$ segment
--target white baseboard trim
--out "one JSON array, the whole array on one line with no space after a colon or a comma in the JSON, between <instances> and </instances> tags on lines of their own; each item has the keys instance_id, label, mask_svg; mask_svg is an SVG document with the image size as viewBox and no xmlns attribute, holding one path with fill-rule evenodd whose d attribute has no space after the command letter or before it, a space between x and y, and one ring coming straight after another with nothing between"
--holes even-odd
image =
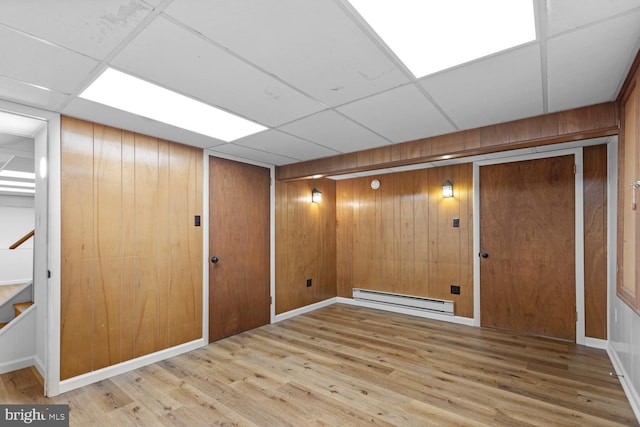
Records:
<instances>
[{"instance_id":1,"label":"white baseboard trim","mask_svg":"<svg viewBox=\"0 0 640 427\"><path fill-rule=\"evenodd\" d=\"M34 361L34 365L37 370L42 378L46 378L45 373L45 369L44 364L37 355L33 357Z\"/></svg>"},{"instance_id":2,"label":"white baseboard trim","mask_svg":"<svg viewBox=\"0 0 640 427\"><path fill-rule=\"evenodd\" d=\"M20 359L11 361L0 364L0 374L3 374L35 365L35 360L33 356L29 356L31 357L27 357Z\"/></svg>"},{"instance_id":3,"label":"white baseboard trim","mask_svg":"<svg viewBox=\"0 0 640 427\"><path fill-rule=\"evenodd\" d=\"M59 385L59 393L63 393L124 373L179 355L205 346L209 343L204 339L199 339L193 341L160 351L98 370L77 376L60 382Z\"/></svg>"},{"instance_id":4,"label":"white baseboard trim","mask_svg":"<svg viewBox=\"0 0 640 427\"><path fill-rule=\"evenodd\" d=\"M610 344L606 349L615 371L623 388L623 389L637 420L640 422L640 397L634 387L630 376L628 375L615 350L614 350Z\"/></svg>"},{"instance_id":5,"label":"white baseboard trim","mask_svg":"<svg viewBox=\"0 0 640 427\"><path fill-rule=\"evenodd\" d=\"M445 315L407 308L397 307L385 304L355 300L351 298L337 297L337 303L340 303L369 308L377 309L396 313L410 315L423 318L448 322L469 326L474 326L474 319L456 316Z\"/></svg>"},{"instance_id":6,"label":"white baseboard trim","mask_svg":"<svg viewBox=\"0 0 640 427\"><path fill-rule=\"evenodd\" d=\"M334 304L338 301L335 297L306 306L302 307L279 314L275 316L273 324L305 313L306 313Z\"/></svg>"},{"instance_id":7,"label":"white baseboard trim","mask_svg":"<svg viewBox=\"0 0 640 427\"><path fill-rule=\"evenodd\" d=\"M599 339L587 337L585 337L585 340L584 345L588 347L606 350L608 349L608 341L606 340Z\"/></svg>"}]
</instances>

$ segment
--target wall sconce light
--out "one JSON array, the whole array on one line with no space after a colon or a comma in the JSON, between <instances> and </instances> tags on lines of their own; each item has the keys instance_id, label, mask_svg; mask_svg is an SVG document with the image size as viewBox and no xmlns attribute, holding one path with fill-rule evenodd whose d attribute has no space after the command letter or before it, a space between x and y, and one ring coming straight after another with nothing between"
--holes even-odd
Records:
<instances>
[{"instance_id":1,"label":"wall sconce light","mask_svg":"<svg viewBox=\"0 0 640 427\"><path fill-rule=\"evenodd\" d=\"M320 203L322 199L322 193L318 190L315 188L313 188L312 193L312 197L311 199L312 203Z\"/></svg>"},{"instance_id":2,"label":"wall sconce light","mask_svg":"<svg viewBox=\"0 0 640 427\"><path fill-rule=\"evenodd\" d=\"M453 185L451 181L448 180L443 183L442 188L442 194L443 198L452 198L453 196Z\"/></svg>"}]
</instances>

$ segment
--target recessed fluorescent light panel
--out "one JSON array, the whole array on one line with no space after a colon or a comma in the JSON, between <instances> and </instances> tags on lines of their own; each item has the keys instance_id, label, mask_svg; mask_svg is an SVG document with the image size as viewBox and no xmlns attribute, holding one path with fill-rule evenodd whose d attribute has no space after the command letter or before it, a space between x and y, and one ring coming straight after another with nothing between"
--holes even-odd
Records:
<instances>
[{"instance_id":1,"label":"recessed fluorescent light panel","mask_svg":"<svg viewBox=\"0 0 640 427\"><path fill-rule=\"evenodd\" d=\"M425 0L348 0L352 5L388 46L416 77L421 77L535 40L536 36L533 4L533 0L445 0L441 1Z\"/></svg>"},{"instance_id":2,"label":"recessed fluorescent light panel","mask_svg":"<svg viewBox=\"0 0 640 427\"><path fill-rule=\"evenodd\" d=\"M109 68L83 92L80 97L115 108L228 142L265 130L266 128L260 125L151 83L121 72Z\"/></svg>"}]
</instances>

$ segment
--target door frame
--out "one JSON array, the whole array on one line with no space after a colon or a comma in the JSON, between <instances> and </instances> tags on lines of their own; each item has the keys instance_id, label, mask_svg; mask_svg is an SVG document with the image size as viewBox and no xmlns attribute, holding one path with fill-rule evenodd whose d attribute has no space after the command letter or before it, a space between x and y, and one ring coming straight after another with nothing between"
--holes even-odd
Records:
<instances>
[{"instance_id":1,"label":"door frame","mask_svg":"<svg viewBox=\"0 0 640 427\"><path fill-rule=\"evenodd\" d=\"M36 178L37 192L44 187L45 197L39 199L35 209L39 221L35 228L45 232L35 239L34 250L34 270L33 281L35 302L38 306L36 344L34 363L44 380L44 392L46 396L59 395L60 323L49 319L60 319L60 280L59 276L60 256L60 238L59 179L60 115L61 114L0 99L0 111L32 118L43 121L44 125L34 137L35 146ZM44 159L47 174L41 175L39 169L41 159Z\"/></svg>"},{"instance_id":2,"label":"door frame","mask_svg":"<svg viewBox=\"0 0 640 427\"><path fill-rule=\"evenodd\" d=\"M271 299L269 311L270 313L270 323L274 323L275 319L275 166L270 164L250 160L227 154L214 151L210 149L205 149L203 159L203 204L202 221L204 238L203 239L203 320L203 336L208 342L209 332L209 261L210 256L209 251L209 205L210 201L209 180L209 157L215 157L267 168L270 172L270 205L269 209L270 215L270 228L269 232L270 240L270 293Z\"/></svg>"},{"instance_id":3,"label":"door frame","mask_svg":"<svg viewBox=\"0 0 640 427\"><path fill-rule=\"evenodd\" d=\"M532 149L532 153L473 162L473 212L477 213L473 219L473 238L474 254L480 254L480 186L479 177L480 167L484 166L555 157L573 155L576 168L574 180L575 186L575 255L575 301L577 314L576 321L576 344L585 345L585 314L584 291L584 234L583 151L582 147L552 151L548 151L542 147L537 149ZM481 326L480 311L480 256L474 256L473 274L474 290L474 326Z\"/></svg>"}]
</instances>

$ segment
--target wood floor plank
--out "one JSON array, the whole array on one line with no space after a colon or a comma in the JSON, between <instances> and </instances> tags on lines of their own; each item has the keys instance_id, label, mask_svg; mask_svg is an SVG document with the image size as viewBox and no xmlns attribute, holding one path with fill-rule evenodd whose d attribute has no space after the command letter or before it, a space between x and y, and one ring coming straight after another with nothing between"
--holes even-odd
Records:
<instances>
[{"instance_id":1,"label":"wood floor plank","mask_svg":"<svg viewBox=\"0 0 640 427\"><path fill-rule=\"evenodd\" d=\"M113 425L206 426L210 425L275 426L398 425L403 426L450 425L523 426L576 425L601 426L639 426L618 380L608 375L613 369L606 352L560 341L429 320L381 311L336 304L274 324L261 327L211 344L203 348L48 399L42 396L42 386L30 369L0 375L0 400L4 403L69 403L71 425Z\"/></svg>"}]
</instances>

